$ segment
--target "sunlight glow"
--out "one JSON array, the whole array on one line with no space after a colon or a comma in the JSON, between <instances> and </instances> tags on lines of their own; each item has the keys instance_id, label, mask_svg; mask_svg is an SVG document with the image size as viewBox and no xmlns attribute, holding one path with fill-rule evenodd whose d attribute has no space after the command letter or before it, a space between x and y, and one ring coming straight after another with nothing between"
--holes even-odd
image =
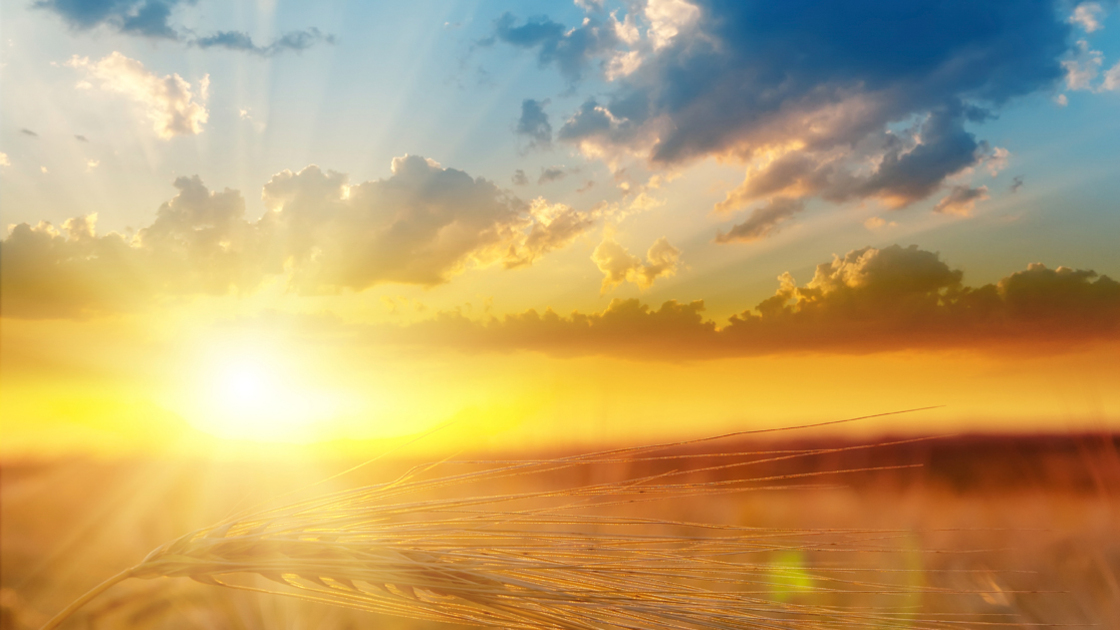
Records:
<instances>
[{"instance_id":1,"label":"sunlight glow","mask_svg":"<svg viewBox=\"0 0 1120 630\"><path fill-rule=\"evenodd\" d=\"M330 432L331 422L347 412L346 396L314 382L305 366L293 361L290 355L251 343L214 348L203 353L196 364L194 378L189 379L187 401L182 407L188 420L199 429L219 437L271 442L304 442L322 439Z\"/></svg>"}]
</instances>

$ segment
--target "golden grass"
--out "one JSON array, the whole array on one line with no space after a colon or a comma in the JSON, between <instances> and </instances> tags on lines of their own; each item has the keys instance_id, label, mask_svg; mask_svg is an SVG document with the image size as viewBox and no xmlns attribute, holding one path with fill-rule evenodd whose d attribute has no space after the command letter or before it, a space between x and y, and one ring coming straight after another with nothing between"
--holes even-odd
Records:
<instances>
[{"instance_id":1,"label":"golden grass","mask_svg":"<svg viewBox=\"0 0 1120 630\"><path fill-rule=\"evenodd\" d=\"M917 464L750 476L749 467L888 444L767 452L678 452L748 431L715 438L533 461L457 463L468 467L463 473L435 474L450 463L418 467L394 481L243 512L160 546L135 566L114 576L71 604L42 628L56 628L74 611L115 584L129 578L187 577L206 584L285 595L373 612L431 621L512 628L693 630L811 628L957 628L964 622L989 626L1014 625L1008 615L919 614L912 605L914 595L1008 597L1008 590L935 586L922 579L923 568L852 565L841 561L811 567L773 562L774 554L811 552L841 558L895 552L910 532L896 529L818 529L761 528L635 515L634 506L679 503L722 495L816 485L824 476L909 467ZM572 469L601 471L613 467L621 478L571 484ZM504 485L530 475L541 476L538 490L507 492ZM627 475L638 465L666 468L653 474ZM953 570L964 574L991 573L967 568ZM550 478L564 481L547 488Z\"/></svg>"}]
</instances>

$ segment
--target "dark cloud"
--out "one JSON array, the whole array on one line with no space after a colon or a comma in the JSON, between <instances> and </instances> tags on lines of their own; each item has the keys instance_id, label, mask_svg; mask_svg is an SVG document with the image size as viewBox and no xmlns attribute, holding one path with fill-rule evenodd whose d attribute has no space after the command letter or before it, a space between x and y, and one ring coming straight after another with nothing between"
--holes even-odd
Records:
<instances>
[{"instance_id":1,"label":"dark cloud","mask_svg":"<svg viewBox=\"0 0 1120 630\"><path fill-rule=\"evenodd\" d=\"M195 5L198 0L37 0L31 5L36 8L49 10L58 15L73 29L84 31L103 26L121 33L160 39L184 41L202 48L216 47L270 57L286 51L301 51L319 43L335 43L334 36L312 28L287 33L266 46L256 45L248 34L236 31L220 31L204 37L192 38L191 34L170 25L172 11L181 6Z\"/></svg>"},{"instance_id":2,"label":"dark cloud","mask_svg":"<svg viewBox=\"0 0 1120 630\"><path fill-rule=\"evenodd\" d=\"M895 208L935 195L947 178L977 164L995 151L968 128L995 115L1010 99L1049 89L1064 76L1060 60L1070 47L1070 27L1055 0L948 3L926 0L903 5L885 0L858 0L854 4L819 1L776 3L759 0L697 0L686 19L657 24L646 13L646 37L626 46L635 56L626 72L616 72L611 92L586 102L560 128L557 138L581 146L587 155L618 156L637 152L655 165L677 165L711 156L740 159L752 166L742 186L729 194L728 203L740 206L771 196L819 196L835 202L874 197ZM552 25L519 45L542 45L564 30ZM595 53L608 67L622 59L614 44Z\"/></svg>"},{"instance_id":3,"label":"dark cloud","mask_svg":"<svg viewBox=\"0 0 1120 630\"><path fill-rule=\"evenodd\" d=\"M218 48L246 52L266 57L270 57L285 52L300 52L320 43L334 44L336 40L334 35L323 33L317 28L313 27L299 31L290 31L266 46L257 45L247 33L236 31L221 31L209 36L193 40L192 44L202 48Z\"/></svg>"},{"instance_id":4,"label":"dark cloud","mask_svg":"<svg viewBox=\"0 0 1120 630\"><path fill-rule=\"evenodd\" d=\"M84 143L88 143L90 141L83 135L78 134L74 136L76 140L77 140Z\"/></svg>"},{"instance_id":5,"label":"dark cloud","mask_svg":"<svg viewBox=\"0 0 1120 630\"><path fill-rule=\"evenodd\" d=\"M515 128L515 133L529 138L530 146L545 148L551 146L552 138L552 127L544 108L549 104L549 100L538 101L531 99L526 99L522 102L521 115Z\"/></svg>"},{"instance_id":6,"label":"dark cloud","mask_svg":"<svg viewBox=\"0 0 1120 630\"><path fill-rule=\"evenodd\" d=\"M804 210L804 201L780 197L776 197L764 206L753 211L750 217L745 221L734 226L726 233L720 232L715 239L717 243L740 242L748 242L760 239L773 234L780 230L783 223L787 221L795 214Z\"/></svg>"},{"instance_id":7,"label":"dark cloud","mask_svg":"<svg viewBox=\"0 0 1120 630\"><path fill-rule=\"evenodd\" d=\"M72 28L79 30L87 30L103 25L123 33L166 39L180 39L179 33L168 23L172 10L178 6L195 4L194 0L38 0L31 6L52 11L60 16Z\"/></svg>"},{"instance_id":8,"label":"dark cloud","mask_svg":"<svg viewBox=\"0 0 1120 630\"><path fill-rule=\"evenodd\" d=\"M965 185L958 185L951 188L949 194L940 200L934 207L934 212L945 214L952 214L960 216L969 216L977 202L985 200L989 198L987 186L982 186L975 188Z\"/></svg>"},{"instance_id":9,"label":"dark cloud","mask_svg":"<svg viewBox=\"0 0 1120 630\"><path fill-rule=\"evenodd\" d=\"M529 180L525 172L521 169L517 169L511 179L513 184L517 186L524 186L529 184Z\"/></svg>"},{"instance_id":10,"label":"dark cloud","mask_svg":"<svg viewBox=\"0 0 1120 630\"><path fill-rule=\"evenodd\" d=\"M570 174L579 172L579 168L569 168L562 166L552 166L550 167L542 167L537 181L538 185L552 182L562 180Z\"/></svg>"},{"instance_id":11,"label":"dark cloud","mask_svg":"<svg viewBox=\"0 0 1120 630\"><path fill-rule=\"evenodd\" d=\"M211 191L197 177L176 179L177 196L160 207L153 222L130 238L114 233L96 235L94 216L69 219L60 230L47 223L15 225L0 245L0 265L3 315L7 317L80 317L141 308L173 295L248 293L270 277L284 277L290 290L308 295L362 289L381 283L436 285L471 267L498 264L510 269L530 265L547 253L567 246L596 223L596 216L539 199L527 204L489 182L414 155L393 159L391 177L351 185L346 175L310 166L298 172L282 171L265 184L262 196L269 211L256 221L246 219L244 197L235 190Z\"/></svg>"},{"instance_id":12,"label":"dark cloud","mask_svg":"<svg viewBox=\"0 0 1120 630\"><path fill-rule=\"evenodd\" d=\"M514 15L507 13L495 21L493 35L479 43L489 46L498 41L521 48L537 50L539 63L543 66L555 64L563 76L573 83L578 81L589 64L598 56L614 48L620 42L612 27L590 17L581 26L570 29L545 17L535 17L518 26Z\"/></svg>"},{"instance_id":13,"label":"dark cloud","mask_svg":"<svg viewBox=\"0 0 1120 630\"><path fill-rule=\"evenodd\" d=\"M29 129L25 128L21 128L19 132L30 137L34 137L38 138L39 134Z\"/></svg>"},{"instance_id":14,"label":"dark cloud","mask_svg":"<svg viewBox=\"0 0 1120 630\"><path fill-rule=\"evenodd\" d=\"M656 309L633 300L614 300L604 312L562 316L550 310L528 312L478 321L453 313L443 313L434 319L406 326L370 327L354 334L382 342L479 352L527 350L560 356L607 355L659 360L688 360L798 352L863 353L909 349L936 350L958 348L987 351L1060 352L1091 342L1120 340L1120 283L1090 271L1034 264L993 284L971 289L962 283L963 273L948 266L937 253L896 245L880 249L862 248L817 266L813 279L802 286L785 273L774 296L720 325L703 317L704 303L668 301Z\"/></svg>"},{"instance_id":15,"label":"dark cloud","mask_svg":"<svg viewBox=\"0 0 1120 630\"><path fill-rule=\"evenodd\" d=\"M1012 193L1016 193L1024 186L1024 181L1022 176L1015 176L1008 190Z\"/></svg>"}]
</instances>

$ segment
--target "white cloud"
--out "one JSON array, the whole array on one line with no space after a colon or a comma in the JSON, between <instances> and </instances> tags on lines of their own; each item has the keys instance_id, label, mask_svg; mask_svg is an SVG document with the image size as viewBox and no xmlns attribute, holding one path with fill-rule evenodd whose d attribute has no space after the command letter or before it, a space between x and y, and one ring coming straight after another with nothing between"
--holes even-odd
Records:
<instances>
[{"instance_id":1,"label":"white cloud","mask_svg":"<svg viewBox=\"0 0 1120 630\"><path fill-rule=\"evenodd\" d=\"M1118 63L1112 66L1105 74L1099 90L1110 91L1120 90L1120 61Z\"/></svg>"},{"instance_id":2,"label":"white cloud","mask_svg":"<svg viewBox=\"0 0 1120 630\"><path fill-rule=\"evenodd\" d=\"M114 52L95 63L87 57L74 56L66 65L86 71L90 80L94 81L100 89L124 95L135 103L151 121L158 136L165 139L178 135L195 135L202 132L202 125L209 119L206 104L209 86L209 75L204 76L194 87L176 73L161 77L145 68L141 62L127 57L118 52ZM78 84L78 88L91 88L95 85L89 81L83 81Z\"/></svg>"},{"instance_id":3,"label":"white cloud","mask_svg":"<svg viewBox=\"0 0 1120 630\"><path fill-rule=\"evenodd\" d=\"M89 159L86 163L86 168L87 172L91 171L98 167L100 163L99 160L93 159Z\"/></svg>"},{"instance_id":4,"label":"white cloud","mask_svg":"<svg viewBox=\"0 0 1120 630\"><path fill-rule=\"evenodd\" d=\"M1068 98L1066 94L1059 94L1053 98L1054 102L1060 107L1066 107L1068 104Z\"/></svg>"},{"instance_id":5,"label":"white cloud","mask_svg":"<svg viewBox=\"0 0 1120 630\"><path fill-rule=\"evenodd\" d=\"M1006 168L1011 154L1006 148L999 147L995 147L992 154L985 160L987 169L993 178L1000 172Z\"/></svg>"},{"instance_id":6,"label":"white cloud","mask_svg":"<svg viewBox=\"0 0 1120 630\"><path fill-rule=\"evenodd\" d=\"M1073 58L1062 61L1062 65L1066 72L1066 82L1068 90L1087 90L1091 88L1091 83L1096 77L1103 62L1103 54L1099 51L1090 49L1087 41L1081 40L1077 42L1078 54Z\"/></svg>"},{"instance_id":7,"label":"white cloud","mask_svg":"<svg viewBox=\"0 0 1120 630\"><path fill-rule=\"evenodd\" d=\"M645 14L650 23L648 36L655 49L660 49L668 45L674 37L697 22L700 16L700 8L683 0L649 0L645 8Z\"/></svg>"},{"instance_id":8,"label":"white cloud","mask_svg":"<svg viewBox=\"0 0 1120 630\"><path fill-rule=\"evenodd\" d=\"M1103 8L1098 2L1084 2L1077 6L1069 19L1070 22L1079 26L1087 33L1091 33L1102 28L1100 21L1103 16Z\"/></svg>"},{"instance_id":9,"label":"white cloud","mask_svg":"<svg viewBox=\"0 0 1120 630\"><path fill-rule=\"evenodd\" d=\"M10 161L6 153L0 152L0 167L6 166L10 166Z\"/></svg>"}]
</instances>

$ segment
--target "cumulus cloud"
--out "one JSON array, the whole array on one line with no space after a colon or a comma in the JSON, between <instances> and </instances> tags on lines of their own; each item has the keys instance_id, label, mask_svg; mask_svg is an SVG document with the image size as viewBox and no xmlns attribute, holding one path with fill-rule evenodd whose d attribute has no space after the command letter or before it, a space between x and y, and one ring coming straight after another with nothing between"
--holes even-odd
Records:
<instances>
[{"instance_id":1,"label":"cumulus cloud","mask_svg":"<svg viewBox=\"0 0 1120 630\"><path fill-rule=\"evenodd\" d=\"M265 184L262 196L268 211L256 221L245 218L245 202L238 190L210 191L197 176L176 179L177 195L159 208L154 221L130 238L116 233L97 235L94 216L69 219L60 230L47 223L14 225L0 245L4 317L82 317L143 307L170 295L248 293L270 278L281 278L294 293L319 294L362 289L381 283L437 285L473 266L500 265L510 269L531 265L542 256L566 246L595 225L599 216L538 199L526 204L490 182L415 155L393 159L391 177L352 184L347 175L310 166L298 172L282 171Z\"/></svg>"},{"instance_id":2,"label":"cumulus cloud","mask_svg":"<svg viewBox=\"0 0 1120 630\"><path fill-rule=\"evenodd\" d=\"M552 127L544 108L549 104L549 100L538 101L531 99L525 99L522 103L521 115L515 128L516 133L529 139L530 146L546 148L550 146L552 141Z\"/></svg>"},{"instance_id":3,"label":"cumulus cloud","mask_svg":"<svg viewBox=\"0 0 1120 630\"><path fill-rule=\"evenodd\" d=\"M601 291L604 293L621 283L629 281L644 289L650 287L657 278L675 275L678 268L681 251L670 244L666 237L661 237L648 249L645 263L638 257L629 253L623 246L609 236L605 236L603 240L593 252L591 257L604 276Z\"/></svg>"},{"instance_id":4,"label":"cumulus cloud","mask_svg":"<svg viewBox=\"0 0 1120 630\"><path fill-rule=\"evenodd\" d=\"M718 243L741 242L751 242L772 235L781 229L782 225L795 214L804 210L804 202L800 200L781 197L776 197L764 206L753 211L747 220L734 226L726 233L720 232L714 240Z\"/></svg>"},{"instance_id":5,"label":"cumulus cloud","mask_svg":"<svg viewBox=\"0 0 1120 630\"><path fill-rule=\"evenodd\" d=\"M244 200L237 191L211 192L196 178L181 177L174 182L179 194L159 208L155 221L130 238L117 233L96 235L96 214L66 220L60 230L45 221L34 226L24 223L11 227L8 236L0 244L0 270L4 317L83 317L142 308L157 296L183 294L224 294L232 290L250 290L259 284L265 275L258 253L260 236L255 226L244 221Z\"/></svg>"},{"instance_id":6,"label":"cumulus cloud","mask_svg":"<svg viewBox=\"0 0 1120 630\"><path fill-rule=\"evenodd\" d=\"M543 198L537 198L530 205L528 231L518 232L506 252L502 262L507 269L530 265L543 255L566 247L594 226L599 216L596 212L588 213L578 211L564 204L550 203Z\"/></svg>"},{"instance_id":7,"label":"cumulus cloud","mask_svg":"<svg viewBox=\"0 0 1120 630\"><path fill-rule=\"evenodd\" d=\"M1069 50L1069 25L1054 2L943 3L924 0L903 13L890 1L772 3L761 0L651 0L634 5L626 16L639 36L633 43L616 34L573 55L584 70L598 64L611 84L606 93L587 100L561 124L557 137L578 147L587 156L616 162L634 155L650 168L674 168L712 156L742 162L748 171L742 185L728 195L728 203L742 207L777 195L794 198L817 196L836 203L873 198L895 209L935 195L947 179L981 163L993 150L970 129L995 115L1011 99L1052 88L1065 74L1061 62ZM542 18L527 23L517 45L538 50L544 62L552 62L554 44L596 24L593 20L571 30ZM637 52L631 72L611 73L611 60ZM505 15L503 25L516 23Z\"/></svg>"},{"instance_id":8,"label":"cumulus cloud","mask_svg":"<svg viewBox=\"0 0 1120 630\"><path fill-rule=\"evenodd\" d=\"M85 71L88 77L99 89L124 95L134 103L152 123L158 136L165 139L180 135L195 135L202 132L202 127L208 118L206 103L208 95L209 75L204 76L194 87L176 73L162 77L146 69L142 63L118 52L114 52L95 63L87 57L74 56L67 65ZM78 87L94 87L91 83L83 81Z\"/></svg>"},{"instance_id":9,"label":"cumulus cloud","mask_svg":"<svg viewBox=\"0 0 1120 630\"><path fill-rule=\"evenodd\" d=\"M987 185L975 188L964 185L953 186L948 195L942 198L934 207L934 212L966 217L971 215L976 203L989 198Z\"/></svg>"},{"instance_id":10,"label":"cumulus cloud","mask_svg":"<svg viewBox=\"0 0 1120 630\"><path fill-rule=\"evenodd\" d=\"M704 318L704 301L684 303L671 300L654 309L636 300L614 300L604 312L563 316L549 310L472 320L458 313L440 313L436 318L406 326L372 327L356 333L382 342L477 352L527 350L561 356L608 355L672 361L799 352L852 353L922 349L964 348L984 351L1061 352L1082 344L1120 340L1120 283L1089 270L1053 269L1036 263L995 283L974 288L963 285L963 273L950 267L934 252L894 245L880 249L862 248L817 266L813 279L802 286L789 273L781 275L776 295L720 324Z\"/></svg>"},{"instance_id":11,"label":"cumulus cloud","mask_svg":"<svg viewBox=\"0 0 1120 630\"><path fill-rule=\"evenodd\" d=\"M151 38L181 41L203 48L221 48L265 56L272 56L287 51L299 52L319 43L334 43L335 37L313 28L288 32L267 45L257 45L247 33L236 31L220 31L204 37L193 37L189 31L178 29L171 24L172 13L180 7L195 5L197 0L37 0L31 6L50 11L61 17L73 30L86 31L100 27L120 33Z\"/></svg>"}]
</instances>

